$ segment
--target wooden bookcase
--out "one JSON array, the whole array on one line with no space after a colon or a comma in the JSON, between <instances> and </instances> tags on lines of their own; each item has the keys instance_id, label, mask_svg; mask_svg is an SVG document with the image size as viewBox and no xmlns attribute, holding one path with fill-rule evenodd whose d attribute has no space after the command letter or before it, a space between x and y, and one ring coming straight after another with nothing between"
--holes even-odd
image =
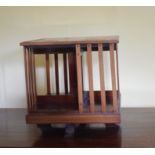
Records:
<instances>
[{"instance_id":1,"label":"wooden bookcase","mask_svg":"<svg viewBox=\"0 0 155 155\"><path fill-rule=\"evenodd\" d=\"M118 62L118 52L117 45L119 41L117 36L110 36L106 37L99 37L77 38L70 38L48 39L41 39L21 42L20 45L23 46L24 51L25 67L26 86L27 94L27 102L28 112L26 118L27 123L34 124L41 124L64 123L101 123L110 124L108 123L119 124L120 122L120 94L119 85ZM35 60L36 62L36 55L44 55L45 60L46 82L46 87L47 93L43 95L37 94L36 69ZM94 79L96 75L93 75L93 52L97 52L98 56L97 64L98 63L100 90L94 90L94 86L95 84ZM104 53L109 52L110 72L111 90L106 90L105 85L105 61ZM60 86L59 57L60 53L63 57L63 70L64 84L64 90L63 94L60 90ZM83 78L84 74L83 69L83 52L86 56L86 62L88 78L88 90L84 90L84 82ZM51 77L50 66L50 55L53 55L54 61L54 67L55 73ZM55 92L53 92L54 88L51 84L51 80L55 75Z\"/></svg>"}]
</instances>

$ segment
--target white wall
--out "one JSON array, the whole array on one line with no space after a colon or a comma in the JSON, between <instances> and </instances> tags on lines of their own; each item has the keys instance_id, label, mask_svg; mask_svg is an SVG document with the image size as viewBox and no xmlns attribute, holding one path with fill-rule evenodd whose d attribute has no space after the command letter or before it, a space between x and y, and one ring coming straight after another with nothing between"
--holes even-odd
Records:
<instances>
[{"instance_id":1,"label":"white wall","mask_svg":"<svg viewBox=\"0 0 155 155\"><path fill-rule=\"evenodd\" d=\"M69 37L86 36L109 35L120 35L119 52L119 58L120 82L122 98L122 107L155 107L155 49L154 45L155 37L155 7L0 7L0 108L15 108L26 107L25 85L24 72L24 66L22 48L18 43L25 40L48 37Z\"/></svg>"}]
</instances>

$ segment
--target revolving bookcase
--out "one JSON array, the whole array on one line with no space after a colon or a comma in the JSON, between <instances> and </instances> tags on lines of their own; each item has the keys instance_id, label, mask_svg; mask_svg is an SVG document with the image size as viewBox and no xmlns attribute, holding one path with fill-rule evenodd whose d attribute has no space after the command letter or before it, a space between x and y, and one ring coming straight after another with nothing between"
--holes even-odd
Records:
<instances>
[{"instance_id":1,"label":"revolving bookcase","mask_svg":"<svg viewBox=\"0 0 155 155\"><path fill-rule=\"evenodd\" d=\"M39 124L68 123L91 123L120 124L120 96L119 83L118 60L118 36L102 36L100 37L76 38L61 38L41 39L21 42L20 45L23 46L24 51L26 84L27 96L27 109L26 122L32 124ZM36 62L38 56L42 56L44 60L44 71L43 73L45 78L43 78L46 90L44 94L39 94L37 89L40 82L37 82L37 67ZM111 83L111 89L106 89L106 84L105 75L108 68L110 73L109 80ZM98 69L98 75L94 75L94 63ZM109 66L107 69L105 63L107 58L109 61ZM96 84L95 82L99 82L99 89L94 89ZM88 88L85 90L85 81L87 81ZM93 57L94 53L97 55L95 62ZM87 80L86 80L85 74L87 74ZM104 57L107 52L108 56ZM50 70L52 66L53 71ZM59 67L61 62L61 68Z\"/></svg>"}]
</instances>

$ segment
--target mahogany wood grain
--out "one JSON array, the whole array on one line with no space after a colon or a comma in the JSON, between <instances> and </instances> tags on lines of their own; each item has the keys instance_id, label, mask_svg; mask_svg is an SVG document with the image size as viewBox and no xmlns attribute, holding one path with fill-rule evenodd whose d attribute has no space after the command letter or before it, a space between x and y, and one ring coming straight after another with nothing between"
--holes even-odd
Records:
<instances>
[{"instance_id":1,"label":"mahogany wood grain","mask_svg":"<svg viewBox=\"0 0 155 155\"><path fill-rule=\"evenodd\" d=\"M31 90L32 104L32 111L35 111L36 109L36 99L35 90L35 86L34 82L35 84L34 80L34 76L33 61L33 53L32 48L29 48L30 59L29 57L30 61L30 71L29 75L30 73L31 83Z\"/></svg>"},{"instance_id":2,"label":"mahogany wood grain","mask_svg":"<svg viewBox=\"0 0 155 155\"><path fill-rule=\"evenodd\" d=\"M95 43L118 43L119 39L118 41L119 37L117 36L99 36L97 37L90 37L68 38L46 38L40 39L29 41L25 41L20 43L20 45L25 46L32 46L37 45L42 46L47 45L45 46L50 45L60 45L77 44L83 44L92 43L90 44Z\"/></svg>"},{"instance_id":3,"label":"mahogany wood grain","mask_svg":"<svg viewBox=\"0 0 155 155\"><path fill-rule=\"evenodd\" d=\"M119 80L119 67L117 66L119 66L118 53L118 45L116 43L116 61L117 75L117 87L118 91L120 91Z\"/></svg>"},{"instance_id":4,"label":"mahogany wood grain","mask_svg":"<svg viewBox=\"0 0 155 155\"><path fill-rule=\"evenodd\" d=\"M37 93L36 80L36 72L35 59L35 55L32 49L32 62L33 76L33 81L34 87L35 101L35 106L36 108L37 100Z\"/></svg>"},{"instance_id":5,"label":"mahogany wood grain","mask_svg":"<svg viewBox=\"0 0 155 155\"><path fill-rule=\"evenodd\" d=\"M111 71L112 86L113 101L113 111L116 111L117 113L118 109L117 97L116 86L116 77L115 72L116 74L115 70L115 66L114 51L114 45L112 42L110 45L110 57Z\"/></svg>"},{"instance_id":6,"label":"mahogany wood grain","mask_svg":"<svg viewBox=\"0 0 155 155\"><path fill-rule=\"evenodd\" d=\"M31 59L32 61L31 57L32 59L31 54L30 48L28 48L28 67L29 73L28 71L29 79L29 87L30 101L30 106L31 104L30 108L31 106L30 110L33 111L34 109L33 110L34 106L33 107L34 104L33 92L33 88L32 79L33 81L32 76L32 69L31 64L32 66Z\"/></svg>"},{"instance_id":7,"label":"mahogany wood grain","mask_svg":"<svg viewBox=\"0 0 155 155\"><path fill-rule=\"evenodd\" d=\"M41 109L46 109L46 111L51 111L49 110L53 111L51 110L56 111L58 111L62 109L72 110L77 109L77 105L76 107L77 103L75 97L71 94L65 95L67 94L60 94L58 95L41 96L37 96L37 103L38 107L37 105L39 111L43 110ZM76 101L76 105L75 103Z\"/></svg>"},{"instance_id":8,"label":"mahogany wood grain","mask_svg":"<svg viewBox=\"0 0 155 155\"><path fill-rule=\"evenodd\" d=\"M76 60L77 66L76 64L77 70L77 82L78 86L77 84L78 88L78 97L79 111L80 113L83 112L83 90L82 81L82 77L81 62L81 53L80 44L76 44Z\"/></svg>"},{"instance_id":9,"label":"mahogany wood grain","mask_svg":"<svg viewBox=\"0 0 155 155\"><path fill-rule=\"evenodd\" d=\"M31 62L30 63L31 67L30 65L31 70L31 74L32 86L32 92L33 106L33 110L36 110L36 100L35 87L35 79L34 75L35 77L34 72L34 68L33 55L33 51L31 47L30 50L30 60Z\"/></svg>"},{"instance_id":10,"label":"mahogany wood grain","mask_svg":"<svg viewBox=\"0 0 155 155\"><path fill-rule=\"evenodd\" d=\"M68 113L64 115L62 114L49 114L45 113L39 114L32 113L34 114L28 114L26 118L27 122L27 123L34 124L41 124L54 123L86 123L120 123L120 118L118 113L108 114L104 114L104 115L99 113L94 115L93 115L89 113L80 114L78 113L74 113L72 114Z\"/></svg>"},{"instance_id":11,"label":"mahogany wood grain","mask_svg":"<svg viewBox=\"0 0 155 155\"><path fill-rule=\"evenodd\" d=\"M103 45L102 44L98 44L98 53L99 67L100 78L100 82L101 96L101 108L102 112L105 112L106 110L106 99L105 88L104 73L104 65L103 67L104 64L103 59L104 61L103 53L102 48L103 50Z\"/></svg>"},{"instance_id":12,"label":"mahogany wood grain","mask_svg":"<svg viewBox=\"0 0 155 155\"><path fill-rule=\"evenodd\" d=\"M93 81L93 73L92 58L92 53L91 44L87 44L87 60L88 74L89 89L89 93L90 105L90 112L94 112L95 110L95 105L94 96Z\"/></svg>"},{"instance_id":13,"label":"mahogany wood grain","mask_svg":"<svg viewBox=\"0 0 155 155\"><path fill-rule=\"evenodd\" d=\"M29 87L29 80L28 71L29 73L28 66L28 50L25 46L24 48L24 60L25 64L24 62L25 66L25 74L26 86L27 100L27 104L28 110L29 112L31 107L30 100Z\"/></svg>"}]
</instances>

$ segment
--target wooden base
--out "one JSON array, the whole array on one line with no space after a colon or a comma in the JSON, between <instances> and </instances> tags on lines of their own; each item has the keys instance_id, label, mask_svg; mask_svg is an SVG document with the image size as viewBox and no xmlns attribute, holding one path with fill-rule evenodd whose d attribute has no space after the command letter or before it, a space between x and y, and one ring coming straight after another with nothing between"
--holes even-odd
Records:
<instances>
[{"instance_id":1,"label":"wooden base","mask_svg":"<svg viewBox=\"0 0 155 155\"><path fill-rule=\"evenodd\" d=\"M120 114L118 113L91 113L93 114L87 113L71 113L59 114L41 113L34 113L30 114L27 114L26 117L26 122L30 124L38 124L61 123L75 123L73 124L80 123L117 123L115 124L120 123Z\"/></svg>"}]
</instances>

